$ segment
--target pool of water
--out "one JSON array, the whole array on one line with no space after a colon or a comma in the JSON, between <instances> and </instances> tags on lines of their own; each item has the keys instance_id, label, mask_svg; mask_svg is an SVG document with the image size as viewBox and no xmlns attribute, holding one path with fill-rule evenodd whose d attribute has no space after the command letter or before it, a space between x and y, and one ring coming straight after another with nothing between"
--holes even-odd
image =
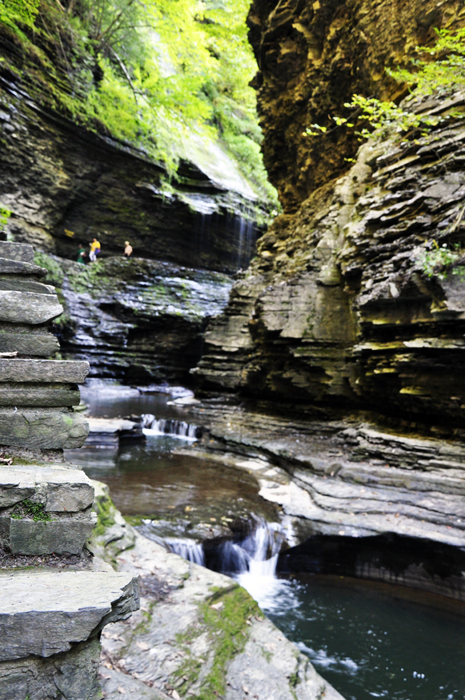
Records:
<instances>
[{"instance_id":1,"label":"pool of water","mask_svg":"<svg viewBox=\"0 0 465 700\"><path fill-rule=\"evenodd\" d=\"M264 606L270 619L308 656L318 671L348 700L370 700L374 698L386 698L392 700L461 700L465 697L465 606L433 595L392 586L332 577L309 576L305 578L276 582L274 595L265 597Z\"/></svg>"},{"instance_id":2,"label":"pool of water","mask_svg":"<svg viewBox=\"0 0 465 700\"><path fill-rule=\"evenodd\" d=\"M320 673L348 700L370 700L375 697L393 700L465 700L465 605L416 591L339 577L306 576L285 580L266 574L263 566L262 576L247 572L236 577L249 590L270 618L310 659ZM182 454L173 450L180 448L180 440L155 435L144 442L123 443L117 453L104 450L74 450L68 456L82 465L88 475L108 484L117 507L126 515L138 515L178 524L181 534L191 536L196 532L206 538L215 536L215 526L226 516L255 512L266 517L256 481L252 475L200 457L185 444ZM147 414L186 420L187 410L167 403L173 398L166 394L139 394L115 388L86 392L84 397L90 405L92 415L111 417ZM145 523L146 534L150 535L150 524ZM177 534L168 528L167 535ZM164 536L156 527L154 533Z\"/></svg>"}]
</instances>

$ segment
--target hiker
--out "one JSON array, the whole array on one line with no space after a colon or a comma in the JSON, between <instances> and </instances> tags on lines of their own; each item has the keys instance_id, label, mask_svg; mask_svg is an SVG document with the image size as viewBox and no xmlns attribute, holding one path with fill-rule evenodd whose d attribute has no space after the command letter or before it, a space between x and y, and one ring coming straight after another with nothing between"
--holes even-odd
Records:
<instances>
[{"instance_id":1,"label":"hiker","mask_svg":"<svg viewBox=\"0 0 465 700\"><path fill-rule=\"evenodd\" d=\"M86 249L81 245L83 244L79 244L79 248L77 256L77 262L83 264L85 264L85 260L84 259L86 256Z\"/></svg>"},{"instance_id":2,"label":"hiker","mask_svg":"<svg viewBox=\"0 0 465 700\"><path fill-rule=\"evenodd\" d=\"M133 251L133 249L129 242L127 241L126 240L123 256L125 256L130 257Z\"/></svg>"},{"instance_id":3,"label":"hiker","mask_svg":"<svg viewBox=\"0 0 465 700\"><path fill-rule=\"evenodd\" d=\"M96 259L97 254L100 254L101 250L101 246L99 241L95 238L94 238L92 243L88 244L90 245L89 259L91 262L95 262L97 258Z\"/></svg>"}]
</instances>

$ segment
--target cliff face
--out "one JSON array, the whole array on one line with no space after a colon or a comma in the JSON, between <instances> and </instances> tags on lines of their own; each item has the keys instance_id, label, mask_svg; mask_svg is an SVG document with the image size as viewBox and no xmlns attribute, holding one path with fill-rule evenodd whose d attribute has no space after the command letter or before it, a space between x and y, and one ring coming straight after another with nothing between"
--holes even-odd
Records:
<instances>
[{"instance_id":1,"label":"cliff face","mask_svg":"<svg viewBox=\"0 0 465 700\"><path fill-rule=\"evenodd\" d=\"M312 191L348 169L345 157L352 157L359 145L354 134L341 129L332 129L327 138L311 143L303 132L313 123L330 126L330 116L348 116L344 104L356 94L394 100L402 90L385 72L385 68L405 66L417 45L431 45L434 41L436 28L462 26L465 21L465 11L461 0L413 0L409 3L402 0L279 0L254 0L249 16L250 37L260 70L255 79L261 123L265 138L263 147L266 166L272 183L277 187L285 210L294 212Z\"/></svg>"},{"instance_id":2,"label":"cliff face","mask_svg":"<svg viewBox=\"0 0 465 700\"><path fill-rule=\"evenodd\" d=\"M219 146L214 153L204 153L199 145L191 143L192 160L182 162L175 179L170 183L166 170L149 159L143 152L108 137L98 136L58 116L32 99L16 77L0 72L0 159L2 174L0 185L0 204L13 212L7 230L14 240L31 243L48 252L75 259L80 242L87 246L94 236L101 242L103 254L123 254L125 240L130 240L136 255L210 269L233 271L248 264L256 238L256 219L260 208L256 194L239 172L236 165Z\"/></svg>"},{"instance_id":3,"label":"cliff face","mask_svg":"<svg viewBox=\"0 0 465 700\"><path fill-rule=\"evenodd\" d=\"M298 399L338 406L363 407L415 420L434 421L460 426L465 408L462 399L465 386L456 369L463 360L465 284L461 275L427 276L420 261L432 240L450 247L463 241L464 156L465 128L461 119L445 119L430 138L408 138L369 143L360 149L355 163L345 175L332 179L353 147L349 139L335 144L332 135L316 141L314 148L301 135L303 127L340 103L327 103L333 93L340 102L364 86L367 91L376 83L376 95L385 96L390 90L382 74L381 66L395 62L431 28L453 20L465 22L465 11L452 1L433 8L433 3L411 3L400 12L402 31L391 23L394 3L291 3L273 10L256 1L251 12L252 35L260 58L262 87L259 92L266 133L265 152L272 177L288 209L259 241L259 256L234 289L225 314L213 323L207 335L207 352L197 370L206 385L289 399ZM343 63L352 67L344 90L330 89L331 76L340 75ZM431 98L422 108L446 115L452 103ZM286 58L292 37L301 60L288 60L296 74L286 74ZM303 103L295 98L300 85L307 85L314 96ZM322 42L317 56L311 48L318 26ZM453 105L463 111L463 95ZM359 78L356 68L364 56ZM271 31L280 16L279 30ZM359 44L365 35L364 55ZM462 271L460 259L454 272Z\"/></svg>"}]
</instances>

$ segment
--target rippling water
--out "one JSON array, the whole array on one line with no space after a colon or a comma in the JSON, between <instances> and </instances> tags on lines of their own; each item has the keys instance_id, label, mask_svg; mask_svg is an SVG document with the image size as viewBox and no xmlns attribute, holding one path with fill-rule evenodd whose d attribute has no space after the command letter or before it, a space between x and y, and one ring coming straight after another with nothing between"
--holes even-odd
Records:
<instances>
[{"instance_id":1,"label":"rippling water","mask_svg":"<svg viewBox=\"0 0 465 700\"><path fill-rule=\"evenodd\" d=\"M348 700L369 700L373 698L386 698L390 700L463 700L465 696L465 606L413 591L401 590L382 584L373 584L345 579L310 577L306 580L280 581L275 584L275 592L265 584L264 595L257 595L262 607L273 621L310 659L320 673Z\"/></svg>"}]
</instances>

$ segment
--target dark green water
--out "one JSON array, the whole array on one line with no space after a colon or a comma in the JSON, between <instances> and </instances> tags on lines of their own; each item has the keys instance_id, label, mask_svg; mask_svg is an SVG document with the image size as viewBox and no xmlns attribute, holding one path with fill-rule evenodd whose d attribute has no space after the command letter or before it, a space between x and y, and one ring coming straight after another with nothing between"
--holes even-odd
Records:
<instances>
[{"instance_id":1,"label":"dark green water","mask_svg":"<svg viewBox=\"0 0 465 700\"><path fill-rule=\"evenodd\" d=\"M290 640L295 642L310 659L318 671L348 700L370 700L374 698L385 698L391 700L461 700L465 697L465 606L413 591L401 591L390 586L345 580L329 577L307 577L305 581L295 581L284 584L282 592L277 594L273 608L266 613Z\"/></svg>"}]
</instances>

